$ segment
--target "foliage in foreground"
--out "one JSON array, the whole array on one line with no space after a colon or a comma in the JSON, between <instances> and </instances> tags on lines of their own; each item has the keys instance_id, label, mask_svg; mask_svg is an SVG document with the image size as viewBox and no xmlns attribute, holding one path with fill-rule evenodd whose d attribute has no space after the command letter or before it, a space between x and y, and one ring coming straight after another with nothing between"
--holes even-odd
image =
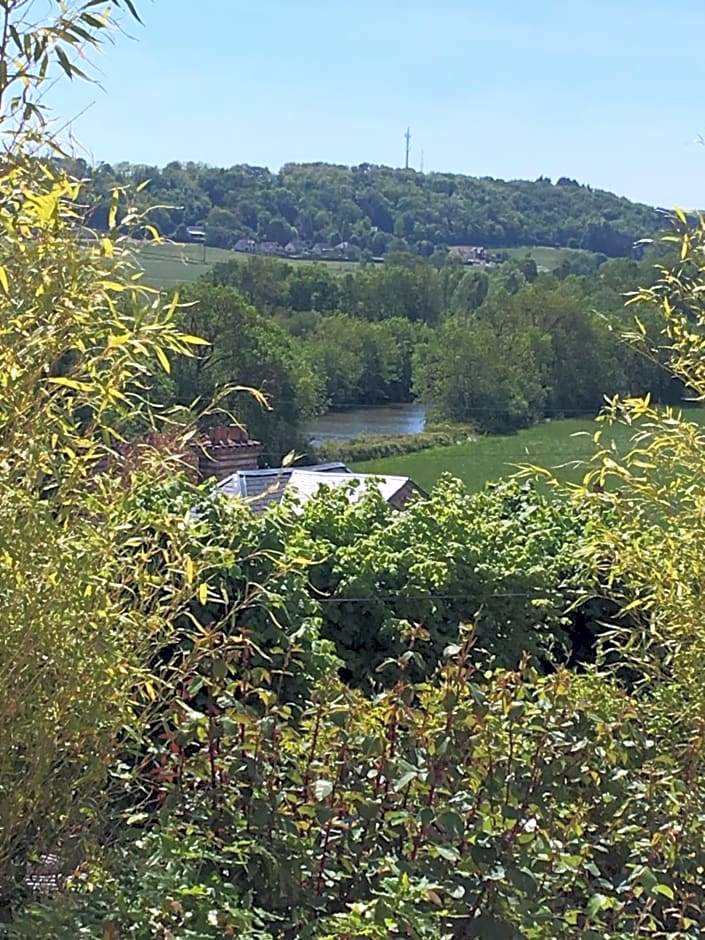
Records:
<instances>
[{"instance_id":1,"label":"foliage in foreground","mask_svg":"<svg viewBox=\"0 0 705 940\"><path fill-rule=\"evenodd\" d=\"M702 677L705 630L701 587L705 581L705 543L702 522L705 512L705 433L702 427L672 409L660 409L647 399L614 399L609 406L603 420L626 424L635 430L630 451L620 461L604 446L598 455L599 465L587 481L604 489L601 501L619 522L616 526L599 528L596 559L601 576L611 594L649 622L649 631L635 633L622 629L612 633L616 655L625 660L639 663L650 683L658 689L664 686L681 689L680 708L702 717L705 705ZM691 228L681 212L676 232L665 240L678 245L680 260L673 268L663 269L656 284L637 298L659 311L663 329L657 345L639 319L634 340L652 360L667 354L672 372L687 388L691 399L701 403L705 397L705 306L702 295L705 282L705 220L701 217L697 226Z\"/></svg>"},{"instance_id":2,"label":"foliage in foreground","mask_svg":"<svg viewBox=\"0 0 705 940\"><path fill-rule=\"evenodd\" d=\"M310 589L320 605L321 635L333 643L351 683L369 688L394 676L394 671L378 672L385 661L407 653L410 677L418 679L431 675L446 645L454 640L459 622L473 622L476 630L476 656L485 663L515 668L526 650L541 661L566 660L576 653L577 634L566 612L572 601L591 586L584 566L574 564L575 547L589 536L592 509L589 504L580 510L545 498L529 485L499 484L470 496L459 482L447 477L439 482L427 499L418 499L400 514L375 493L352 504L347 493L334 490L306 504L288 543L288 551L317 561L309 569Z\"/></svg>"},{"instance_id":3,"label":"foliage in foreground","mask_svg":"<svg viewBox=\"0 0 705 940\"><path fill-rule=\"evenodd\" d=\"M700 937L705 926L702 879L705 863L702 678L703 432L640 401L613 402L613 414L641 427L625 463L604 452L595 477L603 490L557 508L514 486L469 501L449 482L427 504L396 517L374 496L351 508L340 492L313 502L299 519L280 513L258 524L241 508L210 507L203 491L186 491L199 505L164 506L127 471L119 479L97 474L126 415L141 408L140 382L149 382L150 360L189 350L192 341L173 328L172 313L130 284L108 240L80 246L75 237L77 185L35 160L26 160L20 142L0 177L2 350L1 359L0 662L4 679L0 702L0 886L16 917L4 932L11 937L198 938L509 938ZM699 396L705 395L704 225L689 233L682 217L681 262L642 298L660 307L677 375ZM628 615L604 639L602 665L571 673L549 662L540 673L525 656L517 670L490 666L527 648L548 655L559 636L561 591L575 566L601 583ZM103 4L61 4L59 22L22 44L7 83L30 89L50 52L71 72L62 44L76 47ZM53 901L21 904L28 864L50 850L75 869ZM456 627L466 610L441 605L455 589L477 598L502 581L522 587L508 605L473 609L474 630ZM332 642L360 688L335 679ZM26 5L8 0L0 8L8 18ZM373 689L361 682L365 669L379 669ZM9 107L27 109L23 91Z\"/></svg>"},{"instance_id":4,"label":"foliage in foreground","mask_svg":"<svg viewBox=\"0 0 705 940\"><path fill-rule=\"evenodd\" d=\"M161 718L164 737L152 741L160 808L134 812L120 842L86 863L57 903L30 910L15 925L15 937L36 933L40 923L59 937L94 932L114 937L189 936L221 936L343 938L400 936L446 938L697 937L702 935L705 826L699 585L701 473L702 433L645 402L614 402L614 412L642 426L624 466L605 451L593 478L599 491L556 507L536 505L514 485L503 513L499 494L482 494L484 511L471 518L449 491L426 510L414 508L393 522L380 502L336 505L336 493L309 505L287 541L287 557L324 555L321 571L335 588L381 590L396 570L402 579L388 588L400 599L406 582L431 585L445 564L451 572L478 537L478 553L469 572L512 558L515 572L555 549L554 512L589 518L566 554L623 606L624 617L604 636L602 665L541 675L525 661L518 671L486 670L482 617L478 617L477 648L466 630L433 653L445 663L425 680L412 681L418 662L414 630L381 668L381 683L371 694L324 676L313 680L306 703L283 701L279 679L240 656L235 669L212 668L206 696L196 704L179 693ZM701 316L690 278L701 281L700 236L692 235L684 246L682 270L655 286L653 298L664 306L668 339L682 378L697 391L703 342L692 326ZM559 567L539 566L549 579L560 573ZM434 613L419 608L419 626ZM147 877L147 860L162 873ZM306 573L315 585L316 566Z\"/></svg>"},{"instance_id":5,"label":"foliage in foreground","mask_svg":"<svg viewBox=\"0 0 705 940\"><path fill-rule=\"evenodd\" d=\"M222 685L216 713L186 713L173 723L171 760L176 778L156 829L148 819L120 847L78 870L60 904L31 910L16 926L12 936L25 938L42 926L54 936L166 937L381 938L389 936L519 938L701 935L705 833L702 738L682 723L660 733L652 727L649 701L637 701L594 672L578 677L562 671L543 679L528 669L479 676L469 664L469 644L464 636L433 683L415 686L403 680L373 700L336 684L320 684L298 722L290 720L276 701L262 710L238 704L243 678Z\"/></svg>"},{"instance_id":6,"label":"foliage in foreground","mask_svg":"<svg viewBox=\"0 0 705 940\"><path fill-rule=\"evenodd\" d=\"M173 323L173 308L140 288L115 250L118 217L112 213L110 237L78 240L80 185L35 155L46 139L36 92L54 67L81 76L73 62L77 49L96 44L109 22L109 4L100 2L49 3L45 21L30 26L28 3L6 0L0 4L4 56L13 63L0 70L1 129L11 145L0 168L0 673L0 915L21 890L29 862L50 851L76 858L93 817L99 816L107 770L115 758L116 740L130 717L132 697L145 671L145 652L164 624L163 616L125 602L127 578L119 562L120 549L134 535L127 501L133 480L101 473L110 461L120 465L114 448L125 416L151 418L141 396L143 384L159 362L167 366L169 354L189 352L196 340L181 333ZM149 551L134 560L130 583L149 593ZM143 454L146 475L154 457L147 447Z\"/></svg>"}]
</instances>

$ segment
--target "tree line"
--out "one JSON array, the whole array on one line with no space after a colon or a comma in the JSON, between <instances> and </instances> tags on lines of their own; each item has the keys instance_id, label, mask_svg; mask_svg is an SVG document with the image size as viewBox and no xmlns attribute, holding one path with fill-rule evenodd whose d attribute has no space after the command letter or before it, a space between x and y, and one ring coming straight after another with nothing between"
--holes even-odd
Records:
<instances>
[{"instance_id":1,"label":"tree line","mask_svg":"<svg viewBox=\"0 0 705 940\"><path fill-rule=\"evenodd\" d=\"M71 175L90 179L94 202L88 221L92 227L105 228L113 190L117 187L146 185L137 196L138 207L161 206L152 213L152 221L162 233L177 240L188 240L188 227L203 227L208 245L231 248L242 239L311 248L318 243L330 247L343 242L353 258L383 256L392 251L409 251L427 257L455 245L498 247L541 245L583 248L613 257L629 255L636 241L657 234L663 219L655 209L565 178L507 181L446 173L423 173L368 164L352 167L323 164L287 164L276 174L266 168L241 165L221 169L197 163L170 162L164 168L126 163L93 167L80 160L69 162Z\"/></svg>"}]
</instances>

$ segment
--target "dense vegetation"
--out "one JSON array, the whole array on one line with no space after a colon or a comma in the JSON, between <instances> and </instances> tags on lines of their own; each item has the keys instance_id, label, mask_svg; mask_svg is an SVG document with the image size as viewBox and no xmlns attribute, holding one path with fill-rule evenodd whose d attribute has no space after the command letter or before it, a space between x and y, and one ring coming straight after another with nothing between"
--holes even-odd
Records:
<instances>
[{"instance_id":1,"label":"dense vegetation","mask_svg":"<svg viewBox=\"0 0 705 940\"><path fill-rule=\"evenodd\" d=\"M179 315L185 331L205 336L211 345L199 360L176 364L169 381L160 385L162 399L188 406L197 396L208 401L219 384L257 385L268 395L272 410L267 412L243 394L231 395L223 404L265 442L271 463L292 448L305 449L300 429L307 418L330 407L410 401L417 396L428 405L433 419L473 426L481 432L509 432L546 417L597 413L606 395L651 393L655 401L675 403L683 398L683 387L664 370L658 356L651 360L627 347L619 337L632 318L624 309L624 296L656 278L655 258L603 260L597 269L576 258L576 268L540 273L531 260L510 261L488 272L452 262L439 267L404 255L384 266L363 266L338 276L323 265L298 266L256 256L246 261L217 264L203 282L183 289L182 299L190 305ZM635 307L645 324L655 331L650 309Z\"/></svg>"},{"instance_id":2,"label":"dense vegetation","mask_svg":"<svg viewBox=\"0 0 705 940\"><path fill-rule=\"evenodd\" d=\"M613 257L629 255L636 240L656 235L662 223L655 209L568 180L509 181L441 173L423 173L365 164L353 168L322 164L288 164L275 174L264 168L243 165L224 169L197 164L173 162L164 167L123 164L113 167L103 164L93 170L80 160L69 168L77 177L90 177L98 204L91 217L91 225L104 227L113 188L150 182L141 197L142 205L172 206L153 212L153 222L167 235L185 242L189 226L204 226L208 244L231 249L241 238L280 244L282 248L292 241L311 248L317 243L331 246L347 242L346 255L353 258L383 256L392 251L409 251L426 257L455 245L506 247L521 245L544 245L583 248Z\"/></svg>"},{"instance_id":3,"label":"dense vegetation","mask_svg":"<svg viewBox=\"0 0 705 940\"><path fill-rule=\"evenodd\" d=\"M111 12L95 0L56 3L57 16L29 27L24 0L0 0L10 69L0 73L0 99L14 137L0 174L0 330L0 466L0 728L0 934L9 938L239 938L261 940L389 938L551 940L639 937L697 939L705 930L705 725L703 604L705 431L645 398L614 398L603 417L635 430L624 459L597 438L594 467L580 486L548 497L515 480L470 497L450 479L404 513L394 513L374 490L356 503L339 490L321 493L303 508L284 504L263 517L176 472L179 463L146 444L125 450L118 443L137 422L161 427L157 440L177 453L196 431L154 405L161 378L199 345L175 326L176 309L136 285L115 246L125 221L117 213L109 236L87 243L75 224L80 185L35 156L46 127L35 97L58 66L78 78L71 54L99 40ZM705 222L692 232L679 217L676 265L664 268L640 297L655 319L637 330L645 357L667 355L678 380L698 396L705 396ZM257 334L260 323L243 308L242 328ZM208 285L218 298L232 288Z\"/></svg>"}]
</instances>

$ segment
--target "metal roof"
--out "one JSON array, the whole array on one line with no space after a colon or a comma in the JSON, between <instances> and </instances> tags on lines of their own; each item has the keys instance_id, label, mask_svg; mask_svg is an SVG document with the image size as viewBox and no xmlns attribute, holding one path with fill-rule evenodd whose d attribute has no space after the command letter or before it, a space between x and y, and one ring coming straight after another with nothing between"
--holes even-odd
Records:
<instances>
[{"instance_id":1,"label":"metal roof","mask_svg":"<svg viewBox=\"0 0 705 940\"><path fill-rule=\"evenodd\" d=\"M327 486L336 487L345 486L349 487L349 498L350 502L356 502L371 488L377 488L385 500L390 501L406 485L410 482L408 477L401 476L328 472L323 473L301 469L294 469L291 475L286 490L295 494L301 503L305 502L316 494L321 486Z\"/></svg>"},{"instance_id":2,"label":"metal roof","mask_svg":"<svg viewBox=\"0 0 705 940\"><path fill-rule=\"evenodd\" d=\"M246 470L238 471L219 481L217 486L225 495L238 497L248 501L255 512L261 512L274 503L280 503L284 492L295 469L291 467L280 467L254 470ZM297 472L306 471L314 471L318 474L329 474L350 475L351 471L342 463L329 463L298 468Z\"/></svg>"},{"instance_id":3,"label":"metal roof","mask_svg":"<svg viewBox=\"0 0 705 940\"><path fill-rule=\"evenodd\" d=\"M404 491L407 498L409 492L423 492L410 478L403 476L354 473L342 463L329 463L306 467L269 468L261 470L245 470L234 473L219 482L218 487L224 494L245 500L255 513L262 513L270 506L281 502L285 492L292 493L300 504L307 502L323 485L335 487L348 486L350 502L356 502L372 487L377 488L385 500L395 505L396 499Z\"/></svg>"}]
</instances>

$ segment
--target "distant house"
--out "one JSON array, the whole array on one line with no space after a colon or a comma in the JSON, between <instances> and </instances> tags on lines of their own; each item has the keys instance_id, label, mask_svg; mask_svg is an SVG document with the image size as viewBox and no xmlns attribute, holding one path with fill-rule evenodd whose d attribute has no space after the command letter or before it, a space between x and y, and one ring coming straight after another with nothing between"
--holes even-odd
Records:
<instances>
[{"instance_id":1,"label":"distant house","mask_svg":"<svg viewBox=\"0 0 705 940\"><path fill-rule=\"evenodd\" d=\"M458 245L460 246L454 246L449 249L449 254L453 257L457 257L461 259L464 264L481 264L486 261L486 251L484 247L480 246Z\"/></svg>"},{"instance_id":2,"label":"distant house","mask_svg":"<svg viewBox=\"0 0 705 940\"><path fill-rule=\"evenodd\" d=\"M322 486L347 487L349 500L355 502L372 487L376 488L393 508L402 510L414 496L428 495L408 477L354 473L342 463L330 463L300 468L277 468L261 470L244 470L236 472L218 482L218 488L226 495L241 498L247 502L254 513L261 514L273 505L281 503L285 493L293 495L298 504L302 505L314 496Z\"/></svg>"},{"instance_id":3,"label":"distant house","mask_svg":"<svg viewBox=\"0 0 705 940\"><path fill-rule=\"evenodd\" d=\"M289 256L299 256L304 252L305 246L303 242L296 240L292 240L288 242L284 248L285 253Z\"/></svg>"},{"instance_id":4,"label":"distant house","mask_svg":"<svg viewBox=\"0 0 705 940\"><path fill-rule=\"evenodd\" d=\"M276 255L282 253L282 247L278 242L268 241L264 241L259 243L256 250L262 254Z\"/></svg>"},{"instance_id":5,"label":"distant house","mask_svg":"<svg viewBox=\"0 0 705 940\"><path fill-rule=\"evenodd\" d=\"M257 251L257 245L256 241L250 238L241 238L235 243L233 251L253 253Z\"/></svg>"},{"instance_id":6,"label":"distant house","mask_svg":"<svg viewBox=\"0 0 705 940\"><path fill-rule=\"evenodd\" d=\"M355 247L348 241L342 241L334 246L334 253L339 257L344 258L348 258L355 253Z\"/></svg>"},{"instance_id":7,"label":"distant house","mask_svg":"<svg viewBox=\"0 0 705 940\"><path fill-rule=\"evenodd\" d=\"M300 503L304 503L313 497L322 486L336 487L347 487L350 502L356 502L370 489L377 489L389 505L398 510L403 510L413 497L427 495L413 480L404 476L353 473L346 468L345 472L330 471L322 473L315 468L309 470L294 468L286 491L292 491Z\"/></svg>"},{"instance_id":8,"label":"distant house","mask_svg":"<svg viewBox=\"0 0 705 940\"><path fill-rule=\"evenodd\" d=\"M331 244L324 242L319 242L313 245L312 254L319 257L333 254L335 250Z\"/></svg>"},{"instance_id":9,"label":"distant house","mask_svg":"<svg viewBox=\"0 0 705 940\"><path fill-rule=\"evenodd\" d=\"M195 241L204 241L206 237L206 232L204 228L192 226L187 228L187 233L190 238Z\"/></svg>"},{"instance_id":10,"label":"distant house","mask_svg":"<svg viewBox=\"0 0 705 940\"><path fill-rule=\"evenodd\" d=\"M227 427L213 427L208 430L207 435L188 440L183 439L178 432L149 432L141 437L126 441L116 441L112 443L112 455L101 460L95 468L95 473L108 473L126 478L143 464L146 454L157 452L164 456L164 465L168 473L177 469L195 483L213 479L217 482L240 472L254 471L258 466L263 450L262 443L250 439L244 427L232 425Z\"/></svg>"}]
</instances>

